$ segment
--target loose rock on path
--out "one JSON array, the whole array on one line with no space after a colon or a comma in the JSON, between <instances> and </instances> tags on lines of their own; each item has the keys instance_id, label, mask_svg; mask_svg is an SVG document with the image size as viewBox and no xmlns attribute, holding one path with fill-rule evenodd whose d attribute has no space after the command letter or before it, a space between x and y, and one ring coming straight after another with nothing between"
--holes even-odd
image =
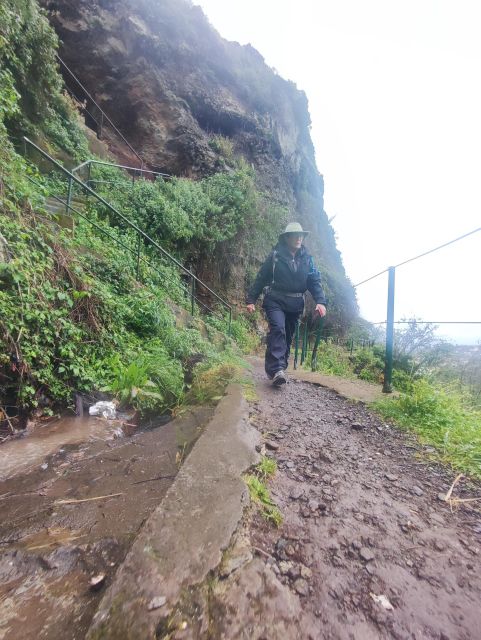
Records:
<instances>
[{"instance_id":1,"label":"loose rock on path","mask_svg":"<svg viewBox=\"0 0 481 640\"><path fill-rule=\"evenodd\" d=\"M267 441L267 454L278 461L278 472L269 485L274 500L284 515L284 524L276 530L257 513L248 515L225 559L224 568L208 591L209 632L178 637L285 639L401 639L474 640L481 637L481 574L480 570L481 514L475 503L468 503L452 511L447 503L438 499L447 493L455 474L418 455L423 448L407 435L375 418L363 405L352 404L332 391L294 380L278 391L265 380L259 365L254 372L260 401L252 405L250 419ZM480 486L463 484L469 495L481 495Z\"/></svg>"}]
</instances>

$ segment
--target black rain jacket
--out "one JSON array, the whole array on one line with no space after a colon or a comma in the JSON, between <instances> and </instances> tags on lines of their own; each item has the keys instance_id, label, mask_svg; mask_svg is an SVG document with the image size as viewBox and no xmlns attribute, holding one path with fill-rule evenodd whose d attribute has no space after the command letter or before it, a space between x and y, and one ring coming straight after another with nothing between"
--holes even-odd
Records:
<instances>
[{"instance_id":1,"label":"black rain jacket","mask_svg":"<svg viewBox=\"0 0 481 640\"><path fill-rule=\"evenodd\" d=\"M262 265L253 284L247 294L247 304L255 304L264 287L269 286L274 292L304 293L307 289L311 294L316 304L326 305L326 298L322 289L320 272L315 267L312 257L303 245L293 257L284 242L279 242ZM275 265L273 270L274 260Z\"/></svg>"}]
</instances>

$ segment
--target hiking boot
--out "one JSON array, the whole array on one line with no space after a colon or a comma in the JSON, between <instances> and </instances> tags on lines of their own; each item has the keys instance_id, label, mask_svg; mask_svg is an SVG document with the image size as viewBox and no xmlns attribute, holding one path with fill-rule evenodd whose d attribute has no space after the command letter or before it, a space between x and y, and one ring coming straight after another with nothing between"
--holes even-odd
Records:
<instances>
[{"instance_id":1,"label":"hiking boot","mask_svg":"<svg viewBox=\"0 0 481 640\"><path fill-rule=\"evenodd\" d=\"M273 379L273 385L276 386L280 386L284 384L286 384L287 380L286 373L282 370L280 370L274 374Z\"/></svg>"}]
</instances>

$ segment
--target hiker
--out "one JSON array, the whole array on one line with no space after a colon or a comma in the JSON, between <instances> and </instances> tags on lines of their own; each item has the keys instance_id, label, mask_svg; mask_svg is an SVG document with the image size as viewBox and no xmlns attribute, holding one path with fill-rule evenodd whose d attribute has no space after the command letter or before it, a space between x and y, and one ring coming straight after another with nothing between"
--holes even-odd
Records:
<instances>
[{"instance_id":1,"label":"hiker","mask_svg":"<svg viewBox=\"0 0 481 640\"><path fill-rule=\"evenodd\" d=\"M302 244L309 232L303 230L299 223L294 222L287 225L284 232L280 234L278 242L261 267L254 282L247 295L247 310L250 314L255 311L255 302L265 287L263 306L269 325L265 358L265 372L277 387L287 382L286 372L291 344L297 322L304 309L304 295L307 289L311 294L316 304L316 311L322 318L326 313L326 300L320 281L320 272L314 267L313 259Z\"/></svg>"}]
</instances>

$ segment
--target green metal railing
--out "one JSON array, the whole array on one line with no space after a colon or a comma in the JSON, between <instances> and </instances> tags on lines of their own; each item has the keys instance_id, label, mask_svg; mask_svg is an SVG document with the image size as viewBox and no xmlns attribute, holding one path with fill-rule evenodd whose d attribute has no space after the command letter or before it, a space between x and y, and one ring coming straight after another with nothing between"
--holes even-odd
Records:
<instances>
[{"instance_id":1,"label":"green metal railing","mask_svg":"<svg viewBox=\"0 0 481 640\"><path fill-rule=\"evenodd\" d=\"M303 322L300 318L296 325L294 340L294 357L293 368L297 369L300 363L301 367L309 358L309 353L311 349L312 340L314 339L311 355L311 368L314 372L317 367L317 360L318 350L321 342L335 344L342 347L348 351L351 357L356 349L372 349L375 344L375 340L365 338L353 339L355 338L343 339L336 335L329 335L324 332L325 322L325 317L319 318L311 321L306 317Z\"/></svg>"},{"instance_id":2,"label":"green metal railing","mask_svg":"<svg viewBox=\"0 0 481 640\"><path fill-rule=\"evenodd\" d=\"M90 159L75 167L71 171L72 175L79 176L79 172L85 169L87 173L87 178L85 182L86 186L92 186L93 183L105 182L106 181L95 180L92 176L92 167L97 165L118 168L131 173L132 175L132 184L134 183L137 176L141 178L145 175L156 177L160 177L163 179L170 179L173 177L169 174L126 165L107 162L94 159Z\"/></svg>"},{"instance_id":3,"label":"green metal railing","mask_svg":"<svg viewBox=\"0 0 481 640\"><path fill-rule=\"evenodd\" d=\"M299 347L301 351L300 358L300 365L304 364L308 357L309 345L309 325L306 317L304 320L302 332L302 344L300 338L301 328L301 323L300 318L296 324L295 335L294 339L295 345L293 368L297 369L299 362ZM311 359L311 367L314 372L317 365L317 354L319 345L323 337L323 332L325 317L319 317L315 334L315 339Z\"/></svg>"},{"instance_id":4,"label":"green metal railing","mask_svg":"<svg viewBox=\"0 0 481 640\"><path fill-rule=\"evenodd\" d=\"M65 200L55 195L50 196L65 206L66 214L72 212L79 216L121 246L125 250L135 253L137 260L136 276L140 277L140 263L147 261L151 268L166 278L166 274L160 270L143 256L141 251L143 243L153 248L157 255L166 262L176 266L189 279L190 287L186 287L181 283L179 283L190 299L192 315L194 315L196 302L208 312L224 320L224 316L221 316L196 296L198 289L202 289L215 298L227 313L228 325L228 335L231 331L232 313L232 306L195 275L134 223L125 216L90 187L69 171L42 149L26 137L23 137L24 143L37 151L42 157L48 161L67 178L67 196ZM76 208L72 206L73 191L76 184L87 194L101 203L113 214L137 234L136 248L134 249L97 224Z\"/></svg>"},{"instance_id":5,"label":"green metal railing","mask_svg":"<svg viewBox=\"0 0 481 640\"><path fill-rule=\"evenodd\" d=\"M393 266L390 266L380 272L369 277L354 285L354 289L388 272L387 306L386 321L381 323L373 323L376 324L386 324L385 368L384 372L383 393L392 393L393 354L394 352L394 324L403 324L403 321L399 322L395 322L394 318L395 302L395 291L396 269L447 247L477 233L481 232L481 226L417 255L411 257ZM461 321L442 321L430 324L477 324L481 325L481 322L463 320Z\"/></svg>"}]
</instances>

